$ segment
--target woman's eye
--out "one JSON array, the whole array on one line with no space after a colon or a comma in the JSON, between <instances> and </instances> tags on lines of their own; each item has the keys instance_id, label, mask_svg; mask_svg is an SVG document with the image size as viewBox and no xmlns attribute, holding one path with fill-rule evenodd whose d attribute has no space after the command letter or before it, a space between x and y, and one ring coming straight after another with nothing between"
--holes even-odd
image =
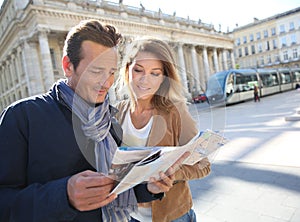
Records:
<instances>
[{"instance_id":1,"label":"woman's eye","mask_svg":"<svg viewBox=\"0 0 300 222\"><path fill-rule=\"evenodd\" d=\"M150 74L156 77L160 76L162 74L158 73L152 73Z\"/></svg>"},{"instance_id":2,"label":"woman's eye","mask_svg":"<svg viewBox=\"0 0 300 222\"><path fill-rule=\"evenodd\" d=\"M138 72L139 73L144 71L140 69L139 69L134 69L134 72Z\"/></svg>"}]
</instances>

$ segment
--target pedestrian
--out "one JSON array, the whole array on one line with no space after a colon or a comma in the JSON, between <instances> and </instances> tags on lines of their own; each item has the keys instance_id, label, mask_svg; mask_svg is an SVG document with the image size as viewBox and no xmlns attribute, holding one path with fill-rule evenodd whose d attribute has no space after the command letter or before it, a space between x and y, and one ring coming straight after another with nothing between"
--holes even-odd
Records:
<instances>
[{"instance_id":1,"label":"pedestrian","mask_svg":"<svg viewBox=\"0 0 300 222\"><path fill-rule=\"evenodd\" d=\"M129 99L119 102L116 106L120 111L115 115L123 129L123 145L128 146L178 146L183 145L190 141L198 132L197 126L191 115L189 114L184 95L184 90L175 66L175 62L173 53L167 43L159 40L151 39L141 41L136 41L128 50L123 69L120 73L120 79L118 85L121 92L124 86L129 92ZM188 180L201 178L207 176L210 172L210 162L206 158L192 166L182 165L175 175L173 186L165 195L161 200L156 200L149 203L138 203L138 213L132 213L132 222L136 221L145 222L151 221L155 222L186 221L196 221L196 215L192 208L192 198Z\"/></svg>"},{"instance_id":2,"label":"pedestrian","mask_svg":"<svg viewBox=\"0 0 300 222\"><path fill-rule=\"evenodd\" d=\"M18 222L23 221L40 222L44 221L53 222L61 221L92 222L108 221L113 222L126 221L130 218L129 213L137 208L137 202L145 202L162 198L164 194L170 188L166 184L173 180L165 175L163 180L140 185L120 195L108 195L116 182L107 175L113 153L120 143L121 133L121 127L116 122L113 117L115 110L109 103L108 91L114 81L114 74L117 69L117 55L116 48L122 37L113 26L102 24L96 20L85 20L76 25L68 34L65 42L62 62L65 78L56 82L47 93L20 100L12 104L3 111L0 117L0 221L11 221Z\"/></svg>"},{"instance_id":3,"label":"pedestrian","mask_svg":"<svg viewBox=\"0 0 300 222\"><path fill-rule=\"evenodd\" d=\"M255 85L254 86L254 101L257 102L258 101L259 103L260 100L258 87Z\"/></svg>"}]
</instances>

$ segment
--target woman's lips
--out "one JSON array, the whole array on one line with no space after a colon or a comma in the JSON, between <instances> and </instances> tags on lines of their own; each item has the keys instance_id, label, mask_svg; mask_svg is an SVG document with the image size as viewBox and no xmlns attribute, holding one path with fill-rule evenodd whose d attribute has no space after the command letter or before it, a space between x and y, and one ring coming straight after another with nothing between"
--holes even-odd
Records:
<instances>
[{"instance_id":1,"label":"woman's lips","mask_svg":"<svg viewBox=\"0 0 300 222\"><path fill-rule=\"evenodd\" d=\"M141 90L149 90L149 88L148 87L138 86L137 87Z\"/></svg>"}]
</instances>

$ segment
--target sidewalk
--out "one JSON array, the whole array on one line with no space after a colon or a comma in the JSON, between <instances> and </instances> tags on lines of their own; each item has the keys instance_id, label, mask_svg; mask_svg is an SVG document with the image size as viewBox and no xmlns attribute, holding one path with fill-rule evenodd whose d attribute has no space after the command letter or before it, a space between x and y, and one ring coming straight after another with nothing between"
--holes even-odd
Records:
<instances>
[{"instance_id":1,"label":"sidewalk","mask_svg":"<svg viewBox=\"0 0 300 222\"><path fill-rule=\"evenodd\" d=\"M260 103L248 102L226 107L226 114L225 135L230 141L212 159L212 171L209 176L201 180L190 181L197 218L199 222L294 222L300 222L300 121L285 121L286 117L294 114L300 109L300 91L290 91L288 92L262 98ZM205 123L211 115L208 111L200 114L200 121Z\"/></svg>"}]
</instances>

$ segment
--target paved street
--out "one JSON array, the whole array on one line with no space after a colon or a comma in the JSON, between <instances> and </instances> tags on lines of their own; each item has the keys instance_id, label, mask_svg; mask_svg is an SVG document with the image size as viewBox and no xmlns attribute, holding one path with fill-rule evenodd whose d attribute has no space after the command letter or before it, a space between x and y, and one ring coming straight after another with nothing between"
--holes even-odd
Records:
<instances>
[{"instance_id":1,"label":"paved street","mask_svg":"<svg viewBox=\"0 0 300 222\"><path fill-rule=\"evenodd\" d=\"M224 135L231 141L224 146L212 158L212 172L207 178L190 182L194 201L194 207L199 222L300 222L300 121L285 121L286 117L294 116L300 108L300 91L291 91L262 98L260 103L251 101L222 108L211 109L205 104L194 104L190 106L191 112L199 122L199 128L203 130L207 128L224 131Z\"/></svg>"}]
</instances>

